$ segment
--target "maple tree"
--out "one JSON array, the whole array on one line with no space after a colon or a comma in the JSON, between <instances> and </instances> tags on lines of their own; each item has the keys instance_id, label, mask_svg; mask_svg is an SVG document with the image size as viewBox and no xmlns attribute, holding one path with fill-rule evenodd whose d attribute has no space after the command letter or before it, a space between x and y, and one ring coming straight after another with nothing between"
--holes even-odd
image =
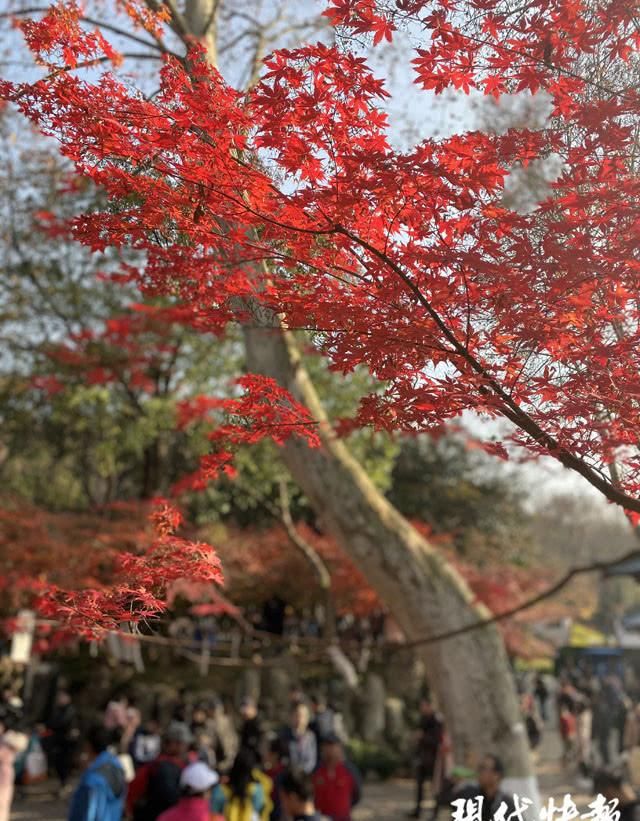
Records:
<instances>
[{"instance_id":1,"label":"maple tree","mask_svg":"<svg viewBox=\"0 0 640 821\"><path fill-rule=\"evenodd\" d=\"M53 6L44 18L20 23L27 42L51 73L39 83L4 83L4 92L47 133L56 135L80 169L121 203L116 209L75 219L75 234L94 249L123 245L146 251L147 261L140 271L129 271L149 292L177 296L212 329L238 319L238 300L253 300L285 316L289 327L318 329L318 346L343 373L363 362L387 387L363 401L355 423L413 430L433 427L469 408L507 417L517 428L514 438L538 452L550 453L630 511L640 511L634 442L636 381L633 241L635 177L624 176L638 94L633 88L600 88L570 71L579 56L595 48L624 63L637 45L632 15L614 3L591 7L575 2L537 2L537 15L501 13L500 3L476 2L483 37L465 31L455 2L427 11L426 3L404 3L386 13L371 3L337 3L328 13L335 24L389 39L397 15L419 18L432 43L413 60L417 82L427 89L482 88L488 93L546 90L554 98L554 115L548 128L490 137L477 132L423 143L404 155L390 150L380 101L388 94L360 57L319 44L272 54L261 82L242 95L227 86L194 41L188 63L168 57L161 73L161 92L148 102L107 72L96 82L81 79L68 69L119 57L98 32L85 32L73 6ZM565 166L552 195L530 216L501 209L497 200L510 166L552 151L564 157ZM602 471L615 454L626 470L615 484ZM277 167L297 183L291 192L274 185ZM570 145L559 119L579 128L583 139ZM531 241L540 225L547 231L539 246ZM625 183L626 207L612 192ZM207 127L192 123L197 111L206 116ZM261 277L256 262L275 267Z\"/></svg>"},{"instance_id":2,"label":"maple tree","mask_svg":"<svg viewBox=\"0 0 640 821\"><path fill-rule=\"evenodd\" d=\"M215 538L207 539L207 527L194 534L204 543L213 540L225 572L225 596L221 597L216 589L222 578L214 567L204 575L195 563L188 569L181 563L189 558L179 541L175 546L181 561L157 564L158 545L148 554L155 527L149 525L149 503L123 502L89 512L51 512L6 498L0 508L0 577L4 601L0 615L10 633L13 615L24 606L35 608L43 619L39 625L39 652L51 652L62 642L79 634L100 636L105 628L119 629L121 621L143 620L174 606L179 596L195 603L191 610L196 615L229 613L238 618L243 610L278 594L298 610L318 604L324 605L323 590L309 573L307 563L282 527L213 529ZM536 565L525 568L489 560L475 565L456 556L448 539L440 537L439 548L460 571L476 595L494 613L516 605L547 585L549 574ZM315 549L330 569L332 595L337 613L367 618L384 610L384 604L359 571L331 538L320 535L307 525L298 525L301 536ZM528 621L568 612L566 604L540 605L516 619L499 625L510 653L525 658L532 640L524 627ZM418 521L415 526L430 536L430 528Z\"/></svg>"},{"instance_id":3,"label":"maple tree","mask_svg":"<svg viewBox=\"0 0 640 821\"><path fill-rule=\"evenodd\" d=\"M321 590L308 573L304 557L292 547L285 531L281 527L273 526L267 529L233 528L215 540L220 558L225 569L226 591L233 601L246 606L264 601L271 595L278 595L298 608L324 603ZM437 542L439 551L460 571L479 600L496 613L517 605L544 589L549 583L549 571L538 564L524 567L502 561L494 557L482 562L463 560L447 537L441 537ZM350 614L366 618L384 610L384 604L358 569L331 538L318 534L306 525L299 525L300 533L317 551L330 568L332 592L338 614ZM499 625L509 653L520 658L531 657L528 647L545 656L551 649L536 642L527 630L527 624L533 621L569 615L572 611L573 593L569 590L563 599L554 603L545 602ZM424 522L414 521L414 525L429 537L433 538L429 527ZM301 587L298 580L304 576L307 582ZM579 591L584 599L585 591L582 586Z\"/></svg>"},{"instance_id":4,"label":"maple tree","mask_svg":"<svg viewBox=\"0 0 640 821\"><path fill-rule=\"evenodd\" d=\"M334 0L327 15L340 34L370 37L375 44L392 39L399 25L414 25L422 41L412 61L417 83L427 90L478 89L489 95L546 91L553 100L552 117L540 130L512 129L501 135L468 132L439 140L427 139L403 153L390 147L383 103L388 92L362 57L345 47L317 43L275 52L265 61L263 75L242 92L227 85L214 64L213 16L203 3L188 2L185 15L175 4L120 3L163 57L159 92L149 97L117 77L119 55L103 33L82 26L82 10L71 4L54 5L41 18L21 21L22 34L47 74L36 82L3 82L1 91L46 134L54 136L79 171L107 192L111 207L73 219L74 235L95 251L126 246L143 255L139 266L125 266L125 274L148 295L176 301L192 323L222 333L227 323L242 322L249 368L241 398L195 401L184 407L192 420L222 409L234 418L211 432L213 449L189 483L194 488L231 469L234 447L270 436L283 444L283 459L335 535L393 607L407 633L468 622L479 614L464 583L377 493L331 431L293 343L293 332L311 330L315 346L342 374L364 364L381 385L362 401L357 415L337 428L343 434L363 425L413 432L434 429L468 409L506 418L514 425L511 439L537 454L551 454L635 517L640 511L640 465L635 444L638 419L637 179L629 164L640 97L624 72L640 44L633 3L536 0L514 9L500 0L405 0L379 4L371 0ZM525 744L516 733L516 703L496 631L488 629L428 655L460 755L486 745L503 751L518 774L530 773ZM553 153L565 163L547 198L527 215L508 210L500 200L509 169ZM579 73L584 59L595 52L614 68L611 82ZM453 663L466 656L484 672L471 681L457 682ZM166 25L185 48L177 55L162 40ZM471 698L478 706L476 717L460 717ZM486 449L504 453L502 444L489 442Z\"/></svg>"}]
</instances>

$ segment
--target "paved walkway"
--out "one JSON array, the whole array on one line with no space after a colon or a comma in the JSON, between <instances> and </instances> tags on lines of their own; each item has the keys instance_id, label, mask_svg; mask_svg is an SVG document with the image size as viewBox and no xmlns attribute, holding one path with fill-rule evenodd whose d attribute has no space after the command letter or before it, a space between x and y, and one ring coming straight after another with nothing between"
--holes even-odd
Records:
<instances>
[{"instance_id":1,"label":"paved walkway","mask_svg":"<svg viewBox=\"0 0 640 821\"><path fill-rule=\"evenodd\" d=\"M559 737L554 730L546 729L538 754L537 770L543 801L552 796L556 799L556 804L561 803L564 795L570 793L580 810L586 806L592 798L584 789L589 785L581 784L574 773L564 773L561 764L561 749ZM354 821L401 821L412 807L413 787L411 780L398 780L382 783L366 783L363 801L354 814ZM66 821L67 802L56 801L43 787L35 787L26 800L16 800L10 821Z\"/></svg>"}]
</instances>

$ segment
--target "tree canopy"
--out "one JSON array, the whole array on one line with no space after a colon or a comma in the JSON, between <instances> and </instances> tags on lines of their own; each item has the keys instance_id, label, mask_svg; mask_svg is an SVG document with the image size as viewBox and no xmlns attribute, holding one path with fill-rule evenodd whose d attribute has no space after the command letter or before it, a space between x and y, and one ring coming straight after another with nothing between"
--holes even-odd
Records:
<instances>
[{"instance_id":1,"label":"tree canopy","mask_svg":"<svg viewBox=\"0 0 640 821\"><path fill-rule=\"evenodd\" d=\"M19 28L44 74L36 80L1 82L0 91L46 136L54 137L79 177L103 193L80 215L71 216L61 229L46 209L38 216L47 231L67 230L96 255L112 255L104 280L142 295L143 306L48 344L45 356L67 375L82 366L72 402L87 413L76 418L95 432L117 386L131 406L117 423L117 444L106 434L86 458L98 465L130 447L157 448L175 413L180 431L208 427L208 451L176 487L177 494L200 489L233 470L234 455L243 446L300 437L317 447L317 420L281 386L263 376L245 374L225 397L215 396L209 372L199 395L180 395L176 340L188 329L190 346L203 334L224 337L230 325L261 326L301 334L337 375L366 370L371 381L355 412L335 422L340 435L370 426L379 431L440 432L445 421L470 410L512 422L511 439L536 454L552 455L634 516L640 511L640 463L637 456L638 397L638 181L631 164L640 98L625 71L640 45L632 7L616 1L587 4L571 0L538 0L520 9L498 0L459 2L334 0L326 14L337 41L274 51L245 91L231 87L208 58L206 38L192 37L176 8L125 1L118 4L125 28L163 59L152 96L118 71L122 58L103 30L87 28L84 12L73 4L57 3L36 19L18 19ZM349 38L390 41L401 26L410 27L420 43L411 58L416 84L428 91L480 89L487 95L546 92L552 98L552 115L542 128L515 127L502 134L472 132L423 141L404 152L391 147L384 104L388 91ZM509 210L503 202L504 183L515 163L524 165L553 154L564 163L545 200L527 214ZM591 74L586 58L595 51L612 66L606 82ZM44 369L39 386L50 395L60 392L60 376ZM152 495L162 483L141 478L142 496ZM507 455L501 443L486 442L486 450ZM65 425L65 434L82 441L82 432ZM166 386L171 408L160 401Z\"/></svg>"}]
</instances>

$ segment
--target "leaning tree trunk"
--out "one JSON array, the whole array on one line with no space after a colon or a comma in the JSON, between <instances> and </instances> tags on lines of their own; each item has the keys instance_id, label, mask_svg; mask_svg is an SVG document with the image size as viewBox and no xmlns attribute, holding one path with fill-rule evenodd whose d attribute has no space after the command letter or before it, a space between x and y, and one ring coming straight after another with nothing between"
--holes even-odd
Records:
<instances>
[{"instance_id":1,"label":"leaning tree trunk","mask_svg":"<svg viewBox=\"0 0 640 821\"><path fill-rule=\"evenodd\" d=\"M320 425L322 448L309 448L302 439L292 438L283 449L283 458L294 479L304 491L328 532L338 541L383 600L409 640L457 629L490 615L484 606L477 604L466 582L382 495L330 427L320 401L290 334L278 328L245 328L245 343L248 369L274 378L307 406ZM495 624L444 641L425 645L421 652L433 687L450 731L457 762L471 762L487 751L501 755L519 791L537 798L527 741L504 644Z\"/></svg>"},{"instance_id":2,"label":"leaning tree trunk","mask_svg":"<svg viewBox=\"0 0 640 821\"><path fill-rule=\"evenodd\" d=\"M345 446L332 431L320 401L290 334L280 328L277 319L256 309L255 324L244 329L248 370L272 377L306 405L320 425L322 448L311 449L300 439L293 437L283 449L283 458L294 479L304 491L327 531L333 536L383 600L409 640L459 628L489 615L487 609L477 604L465 581L379 492ZM495 624L446 641L424 646L422 651L429 677L451 734L457 761L473 763L485 752L498 753L503 759L515 790L539 802L525 731L503 642ZM187 0L184 25L205 45L211 63L216 63L216 16L219 0Z\"/></svg>"}]
</instances>

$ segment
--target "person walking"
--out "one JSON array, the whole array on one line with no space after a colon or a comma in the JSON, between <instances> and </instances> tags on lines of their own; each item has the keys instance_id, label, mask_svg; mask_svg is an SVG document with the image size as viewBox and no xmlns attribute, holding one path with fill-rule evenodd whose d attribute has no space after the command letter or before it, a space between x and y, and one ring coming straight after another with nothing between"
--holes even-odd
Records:
<instances>
[{"instance_id":1,"label":"person walking","mask_svg":"<svg viewBox=\"0 0 640 821\"><path fill-rule=\"evenodd\" d=\"M156 720L151 719L147 722L140 725L137 729L130 744L129 751L136 771L145 764L155 759L160 753L162 742L159 725Z\"/></svg>"},{"instance_id":2,"label":"person walking","mask_svg":"<svg viewBox=\"0 0 640 821\"><path fill-rule=\"evenodd\" d=\"M280 801L280 782L284 772L287 771L288 759L288 750L280 738L276 737L270 740L265 758L265 773L271 781L272 786L271 793L271 797L272 809L270 815L270 821L280 821L282 814L282 809Z\"/></svg>"},{"instance_id":3,"label":"person walking","mask_svg":"<svg viewBox=\"0 0 640 821\"><path fill-rule=\"evenodd\" d=\"M617 732L617 742L618 754L620 755L624 752L625 730L626 725L633 706L631 701L624 689L622 683L618 677L614 677L612 687L614 695L615 711L615 728Z\"/></svg>"},{"instance_id":4,"label":"person walking","mask_svg":"<svg viewBox=\"0 0 640 821\"><path fill-rule=\"evenodd\" d=\"M408 817L415 818L420 818L424 796L424 786L426 781L431 782L433 778L440 748L442 742L444 727L442 721L436 713L429 699L424 698L420 703L420 723L417 733L415 751L415 759L416 797L415 808Z\"/></svg>"},{"instance_id":5,"label":"person walking","mask_svg":"<svg viewBox=\"0 0 640 821\"><path fill-rule=\"evenodd\" d=\"M86 740L86 748L90 762L82 775L78 786L72 797L67 821L121 821L123 814L126 790L126 781L124 772L117 757L109 751L110 733L104 726L95 726L89 730Z\"/></svg>"},{"instance_id":6,"label":"person walking","mask_svg":"<svg viewBox=\"0 0 640 821\"><path fill-rule=\"evenodd\" d=\"M251 750L257 763L260 763L262 759L262 745L264 736L259 715L256 701L251 697L246 697L241 701L240 714L244 720L241 729L239 743L240 749Z\"/></svg>"},{"instance_id":7,"label":"person walking","mask_svg":"<svg viewBox=\"0 0 640 821\"><path fill-rule=\"evenodd\" d=\"M309 727L316 737L317 746L319 751L323 738L337 733L336 726L336 719L334 711L328 706L326 700L322 695L316 694L311 697L311 706L313 717Z\"/></svg>"},{"instance_id":8,"label":"person walking","mask_svg":"<svg viewBox=\"0 0 640 821\"><path fill-rule=\"evenodd\" d=\"M528 692L524 692L521 696L520 700L521 712L524 721L528 739L531 750L535 750L538 746L540 742L542 733L541 731L542 721L537 709L536 701L533 695Z\"/></svg>"},{"instance_id":9,"label":"person walking","mask_svg":"<svg viewBox=\"0 0 640 821\"><path fill-rule=\"evenodd\" d=\"M212 790L219 781L218 774L203 761L197 761L186 766L181 773L180 779L181 797L176 805L165 811L159 816L158 821L210 821L211 817L210 805Z\"/></svg>"},{"instance_id":10,"label":"person walking","mask_svg":"<svg viewBox=\"0 0 640 821\"><path fill-rule=\"evenodd\" d=\"M131 783L127 800L127 808L134 821L154 821L165 811L177 803L180 797L180 779L182 771L187 763L186 759L188 748L192 738L188 727L183 723L173 721L169 726L163 737L161 752L154 760L142 766Z\"/></svg>"},{"instance_id":11,"label":"person walking","mask_svg":"<svg viewBox=\"0 0 640 821\"><path fill-rule=\"evenodd\" d=\"M576 752L579 772L584 777L589 776L592 770L592 711L590 702L586 698L578 704L576 710Z\"/></svg>"},{"instance_id":12,"label":"person walking","mask_svg":"<svg viewBox=\"0 0 640 821\"><path fill-rule=\"evenodd\" d=\"M636 704L629 712L627 723L625 726L624 740L627 757L627 769L632 786L636 786L640 785L640 704Z\"/></svg>"},{"instance_id":13,"label":"person walking","mask_svg":"<svg viewBox=\"0 0 640 821\"><path fill-rule=\"evenodd\" d=\"M355 768L345 760L343 746L338 736L334 734L323 737L321 749L321 763L312 776L314 788L315 803L319 811L333 821L351 821L351 813L354 806L359 802L361 795L361 783L359 774Z\"/></svg>"},{"instance_id":14,"label":"person walking","mask_svg":"<svg viewBox=\"0 0 640 821\"><path fill-rule=\"evenodd\" d=\"M610 742L612 726L611 707L606 693L602 687L597 693L593 702L592 715L592 736L596 744L600 760L600 764L606 767L610 764L611 758L611 746Z\"/></svg>"},{"instance_id":15,"label":"person walking","mask_svg":"<svg viewBox=\"0 0 640 821\"><path fill-rule=\"evenodd\" d=\"M0 719L0 821L9 821L11 812L11 806L13 798L15 778L15 765L16 757L25 750L28 743L28 737L23 733L17 732L9 728L4 722L9 722L10 718Z\"/></svg>"},{"instance_id":16,"label":"person walking","mask_svg":"<svg viewBox=\"0 0 640 821\"><path fill-rule=\"evenodd\" d=\"M576 730L577 724L575 715L567 706L562 706L560 712L559 726L563 747L563 751L562 762L565 767L569 765L575 756L576 748Z\"/></svg>"},{"instance_id":17,"label":"person walking","mask_svg":"<svg viewBox=\"0 0 640 821\"><path fill-rule=\"evenodd\" d=\"M47 746L46 751L50 758L60 784L59 794L63 795L67 789L67 784L73 765L74 757L79 741L79 734L77 713L68 690L62 688L57 694L54 707L47 725L50 734L46 740Z\"/></svg>"},{"instance_id":18,"label":"person walking","mask_svg":"<svg viewBox=\"0 0 640 821\"><path fill-rule=\"evenodd\" d=\"M548 718L547 711L547 705L549 697L549 691L542 673L537 673L534 683L534 695L537 701L539 709L539 712L543 722L546 722Z\"/></svg>"}]
</instances>

